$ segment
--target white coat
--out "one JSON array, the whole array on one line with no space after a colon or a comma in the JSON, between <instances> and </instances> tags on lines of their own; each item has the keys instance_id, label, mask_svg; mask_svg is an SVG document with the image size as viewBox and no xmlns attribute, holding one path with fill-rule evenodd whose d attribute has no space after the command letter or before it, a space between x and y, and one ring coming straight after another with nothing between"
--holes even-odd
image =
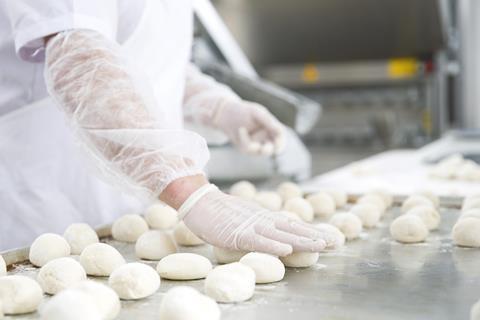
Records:
<instances>
[{"instance_id":1,"label":"white coat","mask_svg":"<svg viewBox=\"0 0 480 320\"><path fill-rule=\"evenodd\" d=\"M188 63L192 37L193 12L190 0L68 0L56 1L26 0L18 1L0 0L0 251L30 244L35 237L44 232L62 233L69 224L75 222L86 222L94 226L111 222L121 214L141 212L144 204L122 193L91 174L75 145L75 141L65 122L61 113L53 104L46 91L43 78L43 36L74 28L83 28L97 31L120 44L124 52L136 66L145 73L153 88L156 99L169 106L168 122L172 129L180 129L183 123L182 104L186 67Z\"/></svg>"}]
</instances>

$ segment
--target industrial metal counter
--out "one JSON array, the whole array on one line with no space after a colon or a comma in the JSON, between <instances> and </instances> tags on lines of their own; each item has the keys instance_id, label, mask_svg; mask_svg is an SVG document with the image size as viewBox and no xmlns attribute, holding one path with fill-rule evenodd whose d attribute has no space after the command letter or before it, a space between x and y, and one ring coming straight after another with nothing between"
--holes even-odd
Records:
<instances>
[{"instance_id":1,"label":"industrial metal counter","mask_svg":"<svg viewBox=\"0 0 480 320\"><path fill-rule=\"evenodd\" d=\"M431 233L426 243L406 245L391 240L388 229L391 220L400 213L397 207L388 212L378 228L364 231L360 239L349 242L341 251L322 253L316 266L305 269L287 269L284 280L273 284L257 285L254 297L250 301L236 304L221 304L222 320L239 319L372 319L467 319L472 305L480 298L480 250L455 247L450 240L451 229L459 214L453 209L441 209L442 222L439 230ZM203 291L203 280L189 281L171 281L162 279L160 290L152 296L138 301L122 301L122 310L118 319L158 319L158 309L163 295L170 288L177 285L189 285ZM16 273L35 277L38 270L25 261L27 250L4 253L7 263L18 261L10 266L9 274ZM117 242L107 237L102 239L119 249L128 261L135 261L134 245ZM181 251L199 253L215 261L209 244L198 247L181 247ZM38 319L38 313L6 318L19 320ZM106 284L107 278L94 278ZM157 262L144 262L155 267ZM105 229L99 233L105 235L109 231Z\"/></svg>"}]
</instances>

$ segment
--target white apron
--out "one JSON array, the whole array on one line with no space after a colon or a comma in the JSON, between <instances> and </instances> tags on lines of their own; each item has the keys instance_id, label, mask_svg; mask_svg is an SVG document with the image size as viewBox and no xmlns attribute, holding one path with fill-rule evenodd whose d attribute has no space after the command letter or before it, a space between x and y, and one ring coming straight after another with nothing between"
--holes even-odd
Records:
<instances>
[{"instance_id":1,"label":"white apron","mask_svg":"<svg viewBox=\"0 0 480 320\"><path fill-rule=\"evenodd\" d=\"M34 238L43 232L53 232L62 234L65 228L73 222L86 222L94 226L112 222L117 217L123 214L141 212L145 205L101 181L89 171L87 163L80 152L62 114L49 97L11 112L0 118L0 251L29 245ZM190 0L169 1L147 0L142 17L133 33L122 45L122 50L131 60L133 64L145 73L153 86L156 100L159 105L164 107L163 111L159 110L157 117L167 117L171 129L179 129L182 125L182 112L181 108L186 64L188 63L191 44L193 18Z\"/></svg>"}]
</instances>

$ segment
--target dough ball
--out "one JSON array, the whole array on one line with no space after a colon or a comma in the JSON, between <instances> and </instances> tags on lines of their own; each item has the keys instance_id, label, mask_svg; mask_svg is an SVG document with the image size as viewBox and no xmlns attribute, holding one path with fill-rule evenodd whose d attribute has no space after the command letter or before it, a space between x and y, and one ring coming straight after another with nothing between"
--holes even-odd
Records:
<instances>
[{"instance_id":1,"label":"dough ball","mask_svg":"<svg viewBox=\"0 0 480 320\"><path fill-rule=\"evenodd\" d=\"M408 214L396 218L390 226L390 233L393 238L397 241L404 243L416 243L425 241L429 233L429 231L422 219L416 215Z\"/></svg>"},{"instance_id":2,"label":"dough ball","mask_svg":"<svg viewBox=\"0 0 480 320\"><path fill-rule=\"evenodd\" d=\"M286 201L292 198L304 197L303 196L303 192L300 187L296 184L291 182L282 182L277 188L277 192L283 200L284 201Z\"/></svg>"},{"instance_id":3,"label":"dough ball","mask_svg":"<svg viewBox=\"0 0 480 320\"><path fill-rule=\"evenodd\" d=\"M107 244L103 243L96 243L88 246L83 250L81 254L79 259L80 263L83 267L88 275L97 276L108 276L116 269L121 266L125 264L125 260L118 250L111 246Z\"/></svg>"},{"instance_id":4,"label":"dough ball","mask_svg":"<svg viewBox=\"0 0 480 320\"><path fill-rule=\"evenodd\" d=\"M256 283L262 284L263 283L270 283L279 281L283 279L285 274L285 268L283 264L280 259L274 256L268 254L256 252L250 252L241 258L239 262L253 269L255 274Z\"/></svg>"},{"instance_id":5,"label":"dough ball","mask_svg":"<svg viewBox=\"0 0 480 320\"><path fill-rule=\"evenodd\" d=\"M229 192L231 195L239 197L250 200L254 198L256 193L256 187L251 183L247 181L239 181L231 186Z\"/></svg>"},{"instance_id":6,"label":"dough ball","mask_svg":"<svg viewBox=\"0 0 480 320\"><path fill-rule=\"evenodd\" d=\"M205 278L212 268L211 261L201 255L190 253L176 253L167 256L160 260L156 269L159 274L162 278L173 280L193 280Z\"/></svg>"},{"instance_id":7,"label":"dough ball","mask_svg":"<svg viewBox=\"0 0 480 320\"><path fill-rule=\"evenodd\" d=\"M299 221L302 220L296 213L288 211L282 210L283 211L279 211L278 213L290 219L297 220Z\"/></svg>"},{"instance_id":8,"label":"dough ball","mask_svg":"<svg viewBox=\"0 0 480 320\"><path fill-rule=\"evenodd\" d=\"M418 195L412 195L407 198L403 203L401 208L401 212L404 213L417 206L422 206L427 205L434 207L434 205L430 199L424 196Z\"/></svg>"},{"instance_id":9,"label":"dough ball","mask_svg":"<svg viewBox=\"0 0 480 320\"><path fill-rule=\"evenodd\" d=\"M263 207L269 210L274 211L278 211L281 209L282 205L282 198L277 193L269 191L262 191L257 193L254 199L255 201Z\"/></svg>"},{"instance_id":10,"label":"dough ball","mask_svg":"<svg viewBox=\"0 0 480 320\"><path fill-rule=\"evenodd\" d=\"M286 267L303 268L309 267L315 265L317 262L319 257L319 253L311 252L295 252L291 254L280 258L282 262Z\"/></svg>"},{"instance_id":11,"label":"dough ball","mask_svg":"<svg viewBox=\"0 0 480 320\"><path fill-rule=\"evenodd\" d=\"M178 222L178 215L176 210L166 204L162 204L158 203L160 204L155 204L148 207L145 213L145 219L149 227L153 229L158 229L162 230L169 229L173 228Z\"/></svg>"},{"instance_id":12,"label":"dough ball","mask_svg":"<svg viewBox=\"0 0 480 320\"><path fill-rule=\"evenodd\" d=\"M422 190L424 191L420 191L418 194L427 198L433 203L434 207L438 208L440 205L440 200L438 196L434 193L432 191L426 190Z\"/></svg>"},{"instance_id":13,"label":"dough ball","mask_svg":"<svg viewBox=\"0 0 480 320\"><path fill-rule=\"evenodd\" d=\"M56 234L50 233L45 233L36 238L32 244L30 248L29 254L29 258L30 262L36 266L40 267L44 265L48 262L52 260L57 258L69 256L71 251L70 245L68 243L62 236Z\"/></svg>"},{"instance_id":14,"label":"dough ball","mask_svg":"<svg viewBox=\"0 0 480 320\"><path fill-rule=\"evenodd\" d=\"M474 195L466 196L463 201L463 206L464 206L468 203L474 201L476 201L480 200L480 194L472 194Z\"/></svg>"},{"instance_id":15,"label":"dough ball","mask_svg":"<svg viewBox=\"0 0 480 320\"><path fill-rule=\"evenodd\" d=\"M86 279L86 273L80 263L73 259L68 257L62 257L50 261L43 266L38 273L37 280L44 292L54 295L65 289L73 286Z\"/></svg>"},{"instance_id":16,"label":"dough ball","mask_svg":"<svg viewBox=\"0 0 480 320\"><path fill-rule=\"evenodd\" d=\"M112 320L116 318L120 311L121 307L120 300L118 296L114 290L107 286L98 282L90 281L83 281L72 288L82 292L86 294L91 298L92 298L100 314L100 318L103 320Z\"/></svg>"},{"instance_id":17,"label":"dough ball","mask_svg":"<svg viewBox=\"0 0 480 320\"><path fill-rule=\"evenodd\" d=\"M299 216L302 220L307 221L309 222L313 220L314 216L314 213L312 205L306 200L303 198L297 197L295 198L291 198L285 202L285 204L283 209L287 211L292 212Z\"/></svg>"},{"instance_id":18,"label":"dough ball","mask_svg":"<svg viewBox=\"0 0 480 320\"><path fill-rule=\"evenodd\" d=\"M387 191L383 189L376 189L374 190L369 192L365 195L376 195L382 198L386 206L386 208L390 208L393 204L394 200L393 195Z\"/></svg>"},{"instance_id":19,"label":"dough ball","mask_svg":"<svg viewBox=\"0 0 480 320\"><path fill-rule=\"evenodd\" d=\"M235 263L227 264L215 267L206 277L204 289L206 294L214 299L218 302L222 302L226 303L246 301L253 296L255 287L255 273L253 269L240 263L236 262Z\"/></svg>"},{"instance_id":20,"label":"dough ball","mask_svg":"<svg viewBox=\"0 0 480 320\"><path fill-rule=\"evenodd\" d=\"M327 245L326 249L338 249L344 246L346 239L345 235L336 227L330 224L326 223L320 223L316 225L316 228L325 233L326 235L325 239L327 243Z\"/></svg>"},{"instance_id":21,"label":"dough ball","mask_svg":"<svg viewBox=\"0 0 480 320\"><path fill-rule=\"evenodd\" d=\"M433 206L428 205L426 206L417 206L409 210L406 214L411 214L416 215L421 218L425 225L429 230L433 230L438 228L440 224L441 220L441 217L437 210L432 207Z\"/></svg>"},{"instance_id":22,"label":"dough ball","mask_svg":"<svg viewBox=\"0 0 480 320\"><path fill-rule=\"evenodd\" d=\"M336 208L341 208L345 206L347 204L348 200L348 196L346 192L340 190L334 189L328 189L330 190L325 190L324 192L330 195L334 201L335 203Z\"/></svg>"},{"instance_id":23,"label":"dough ball","mask_svg":"<svg viewBox=\"0 0 480 320\"><path fill-rule=\"evenodd\" d=\"M94 298L79 290L71 289L67 289L54 296L53 298L49 300L41 310L41 320L82 320L86 319L91 320L102 320L101 315L94 300Z\"/></svg>"},{"instance_id":24,"label":"dough ball","mask_svg":"<svg viewBox=\"0 0 480 320\"><path fill-rule=\"evenodd\" d=\"M181 221L176 227L174 230L174 237L177 244L184 246L195 246L204 244L204 241L198 237L185 225L183 221Z\"/></svg>"},{"instance_id":25,"label":"dough ball","mask_svg":"<svg viewBox=\"0 0 480 320\"><path fill-rule=\"evenodd\" d=\"M380 195L374 194L368 194L362 196L357 200L357 204L369 204L377 206L380 211L381 215L386 211L387 207L387 205L384 200Z\"/></svg>"},{"instance_id":26,"label":"dough ball","mask_svg":"<svg viewBox=\"0 0 480 320\"><path fill-rule=\"evenodd\" d=\"M477 302L477 303L472 306L470 314L470 320L480 320L480 301Z\"/></svg>"},{"instance_id":27,"label":"dough ball","mask_svg":"<svg viewBox=\"0 0 480 320\"><path fill-rule=\"evenodd\" d=\"M159 260L168 255L177 252L177 248L172 236L162 231L156 230L152 230L154 231L149 231L141 235L137 241L135 247L136 256L142 259L153 260Z\"/></svg>"},{"instance_id":28,"label":"dough ball","mask_svg":"<svg viewBox=\"0 0 480 320\"><path fill-rule=\"evenodd\" d=\"M226 249L225 248L213 247L213 252L217 263L221 264L225 264L239 261L247 252L243 251L239 251Z\"/></svg>"},{"instance_id":29,"label":"dough ball","mask_svg":"<svg viewBox=\"0 0 480 320\"><path fill-rule=\"evenodd\" d=\"M43 298L43 292L39 284L34 280L26 276L14 275L0 277L0 300L2 303L4 313L11 315L29 313L35 311L40 304Z\"/></svg>"},{"instance_id":30,"label":"dough ball","mask_svg":"<svg viewBox=\"0 0 480 320\"><path fill-rule=\"evenodd\" d=\"M7 270L5 261L1 255L0 256L0 277L7 275Z\"/></svg>"},{"instance_id":31,"label":"dough ball","mask_svg":"<svg viewBox=\"0 0 480 320\"><path fill-rule=\"evenodd\" d=\"M462 212L460 217L459 218L459 219L468 218L466 217L471 217L480 219L480 209L472 209Z\"/></svg>"},{"instance_id":32,"label":"dough ball","mask_svg":"<svg viewBox=\"0 0 480 320\"><path fill-rule=\"evenodd\" d=\"M132 243L137 241L138 238L144 233L148 231L148 225L146 221L139 215L135 214L127 214L117 219L112 226L112 235L114 239L119 241Z\"/></svg>"},{"instance_id":33,"label":"dough ball","mask_svg":"<svg viewBox=\"0 0 480 320\"><path fill-rule=\"evenodd\" d=\"M354 214L360 218L363 227L367 228L371 228L376 227L380 220L381 216L381 211L379 207L375 204L366 202L367 203L360 203L353 206L349 211Z\"/></svg>"},{"instance_id":34,"label":"dough ball","mask_svg":"<svg viewBox=\"0 0 480 320\"><path fill-rule=\"evenodd\" d=\"M334 199L327 193L323 192L319 192L314 194L307 196L306 200L310 203L314 211L314 215L323 218L328 218L335 213L336 208Z\"/></svg>"},{"instance_id":35,"label":"dough ball","mask_svg":"<svg viewBox=\"0 0 480 320\"><path fill-rule=\"evenodd\" d=\"M462 206L462 211L466 211L472 209L480 209L480 198L475 198L477 199L468 200L470 201L465 201Z\"/></svg>"},{"instance_id":36,"label":"dough ball","mask_svg":"<svg viewBox=\"0 0 480 320\"><path fill-rule=\"evenodd\" d=\"M159 318L163 320L220 320L220 316L221 314L220 309L216 302L211 298L200 293L192 287L182 286L177 286L167 291L166 295L162 298L159 314Z\"/></svg>"},{"instance_id":37,"label":"dough ball","mask_svg":"<svg viewBox=\"0 0 480 320\"><path fill-rule=\"evenodd\" d=\"M452 232L453 240L454 244L458 246L469 247L480 247L480 219L476 218L468 217L459 220L455 225Z\"/></svg>"},{"instance_id":38,"label":"dough ball","mask_svg":"<svg viewBox=\"0 0 480 320\"><path fill-rule=\"evenodd\" d=\"M87 224L83 223L74 223L69 226L64 232L63 236L69 244L71 248L71 254L78 255L82 252L85 247L91 244L100 242L98 236L94 229Z\"/></svg>"},{"instance_id":39,"label":"dough ball","mask_svg":"<svg viewBox=\"0 0 480 320\"><path fill-rule=\"evenodd\" d=\"M158 289L160 285L160 278L157 272L151 267L141 263L135 262L123 265L113 271L108 280L109 285L118 295L121 299L130 300L142 299L155 293Z\"/></svg>"},{"instance_id":40,"label":"dough ball","mask_svg":"<svg viewBox=\"0 0 480 320\"><path fill-rule=\"evenodd\" d=\"M330 219L329 223L338 228L345 236L349 240L357 239L362 231L362 222L359 217L352 213L348 212L349 213L340 213L336 214Z\"/></svg>"}]
</instances>

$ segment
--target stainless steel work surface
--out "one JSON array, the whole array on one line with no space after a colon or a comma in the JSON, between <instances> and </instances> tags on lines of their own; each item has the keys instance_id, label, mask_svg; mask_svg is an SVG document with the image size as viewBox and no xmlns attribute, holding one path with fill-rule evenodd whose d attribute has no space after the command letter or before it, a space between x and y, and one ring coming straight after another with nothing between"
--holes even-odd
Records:
<instances>
[{"instance_id":1,"label":"stainless steel work surface","mask_svg":"<svg viewBox=\"0 0 480 320\"><path fill-rule=\"evenodd\" d=\"M345 248L337 252L322 253L316 266L306 269L288 269L284 280L275 284L257 285L254 297L250 301L236 304L221 304L222 319L368 319L467 319L470 309L474 302L480 298L480 250L476 249L460 248L453 246L449 236L453 225L459 214L451 209L442 209L443 219L440 230L431 233L426 243L409 245L402 245L392 240L389 235L388 226L393 217L399 214L396 207L388 213L379 228L363 233L359 240L348 242ZM121 314L118 319L158 319L158 310L163 294L170 288L176 285L190 285L202 291L204 281L174 281L162 280L160 289L154 296L138 301L123 301ZM134 261L134 246L121 243L107 239L106 242L111 243L121 251L129 261ZM27 263L19 263L9 273L20 273L34 277L38 270ZM198 252L214 260L209 246L206 245L194 248L182 248L182 251ZM38 314L5 318L8 319L38 319ZM98 281L106 282L107 278L97 278ZM145 262L155 267L156 262Z\"/></svg>"}]
</instances>

